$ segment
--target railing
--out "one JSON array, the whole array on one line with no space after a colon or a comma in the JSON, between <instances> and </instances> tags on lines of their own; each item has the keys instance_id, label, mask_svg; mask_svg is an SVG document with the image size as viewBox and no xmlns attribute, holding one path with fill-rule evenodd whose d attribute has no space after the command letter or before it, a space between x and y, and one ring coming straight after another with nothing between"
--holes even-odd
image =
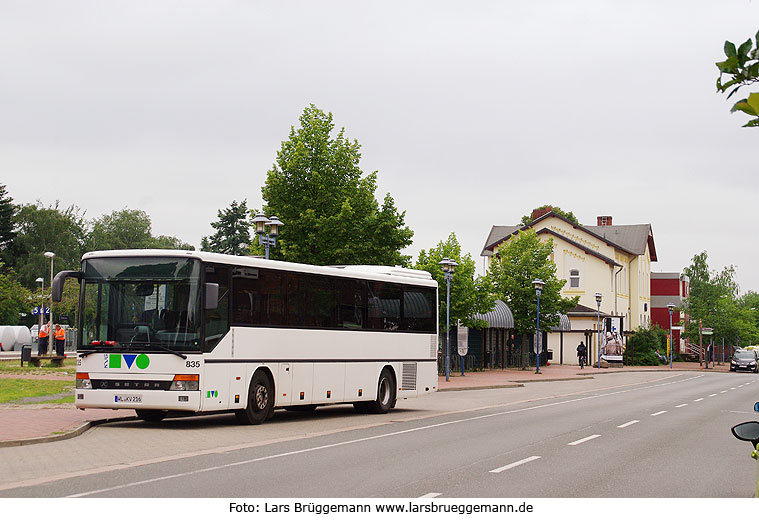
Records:
<instances>
[{"instance_id":1,"label":"railing","mask_svg":"<svg viewBox=\"0 0 759 525\"><path fill-rule=\"evenodd\" d=\"M695 358L695 360L701 360L703 353L701 347L693 343L687 342L684 347L685 351L684 354L691 358Z\"/></svg>"}]
</instances>

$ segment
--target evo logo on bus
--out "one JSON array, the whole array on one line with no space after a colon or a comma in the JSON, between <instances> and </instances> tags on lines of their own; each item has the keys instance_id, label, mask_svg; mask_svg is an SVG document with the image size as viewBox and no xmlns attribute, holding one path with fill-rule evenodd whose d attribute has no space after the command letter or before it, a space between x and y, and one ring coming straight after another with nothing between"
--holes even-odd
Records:
<instances>
[{"instance_id":1,"label":"evo logo on bus","mask_svg":"<svg viewBox=\"0 0 759 525\"><path fill-rule=\"evenodd\" d=\"M118 369L122 368L122 357L127 369L131 369L132 365L136 365L139 369L144 370L149 366L150 362L149 356L145 354L110 354L105 355L104 368L114 369Z\"/></svg>"}]
</instances>

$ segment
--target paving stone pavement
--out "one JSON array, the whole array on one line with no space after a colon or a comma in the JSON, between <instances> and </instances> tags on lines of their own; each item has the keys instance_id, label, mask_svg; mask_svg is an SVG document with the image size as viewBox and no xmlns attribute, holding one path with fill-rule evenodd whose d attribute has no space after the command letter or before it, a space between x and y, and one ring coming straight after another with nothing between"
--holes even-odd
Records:
<instances>
[{"instance_id":1,"label":"paving stone pavement","mask_svg":"<svg viewBox=\"0 0 759 525\"><path fill-rule=\"evenodd\" d=\"M32 405L0 405L0 447L15 446L51 441L73 437L82 433L95 424L115 419L136 417L133 410L121 410L99 409L77 410L72 404L58 405L36 404ZM597 374L618 373L632 373L642 371L670 371L668 366L651 367L595 368L586 367L582 369L575 365L549 365L541 368L539 375L533 370L520 370L512 369L484 371L450 375L448 382L443 375L438 379L438 390L459 390L520 387L535 381L590 380ZM674 363L673 369L696 371L701 370L699 363ZM717 365L715 369L710 367L707 372L729 372L729 365Z\"/></svg>"}]
</instances>

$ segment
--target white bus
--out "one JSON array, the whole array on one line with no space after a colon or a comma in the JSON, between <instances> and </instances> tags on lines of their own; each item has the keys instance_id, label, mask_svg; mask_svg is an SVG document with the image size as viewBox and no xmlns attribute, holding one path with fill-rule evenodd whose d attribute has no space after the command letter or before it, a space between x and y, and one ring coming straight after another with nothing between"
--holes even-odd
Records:
<instances>
[{"instance_id":1,"label":"white bus","mask_svg":"<svg viewBox=\"0 0 759 525\"><path fill-rule=\"evenodd\" d=\"M53 283L53 300L59 300L66 277L80 280L75 405L79 408L133 408L141 419L159 422L168 412L201 413L232 411L242 423L261 424L278 408L305 410L332 403L353 403L358 412L386 413L397 400L437 390L438 309L437 283L427 272L381 266L325 267L209 253L166 250L96 251L83 255L81 271L60 271Z\"/></svg>"}]
</instances>

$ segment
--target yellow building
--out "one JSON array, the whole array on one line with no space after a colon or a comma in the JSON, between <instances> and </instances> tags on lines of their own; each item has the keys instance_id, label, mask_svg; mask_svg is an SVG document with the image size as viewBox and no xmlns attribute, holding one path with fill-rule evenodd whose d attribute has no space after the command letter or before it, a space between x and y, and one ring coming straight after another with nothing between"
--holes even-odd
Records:
<instances>
[{"instance_id":1,"label":"yellow building","mask_svg":"<svg viewBox=\"0 0 759 525\"><path fill-rule=\"evenodd\" d=\"M600 318L617 318L615 322L620 331L633 330L640 326L649 326L651 317L650 290L651 264L657 260L651 224L613 225L611 216L599 216L595 227L575 224L552 211L543 209L533 213L533 221L527 226L493 226L481 254L485 260L485 272L501 246L507 244L516 232L529 229L535 230L540 240L553 239L552 261L556 264L558 277L567 281L561 293L565 297L579 297L579 307L568 313L572 326L561 341L562 357L557 356L555 336L549 336L548 348L554 350L552 362L577 363L575 353L566 349L574 349L581 339L591 344L589 357L596 355L596 342L587 334L596 332L597 293L601 293Z\"/></svg>"}]
</instances>

